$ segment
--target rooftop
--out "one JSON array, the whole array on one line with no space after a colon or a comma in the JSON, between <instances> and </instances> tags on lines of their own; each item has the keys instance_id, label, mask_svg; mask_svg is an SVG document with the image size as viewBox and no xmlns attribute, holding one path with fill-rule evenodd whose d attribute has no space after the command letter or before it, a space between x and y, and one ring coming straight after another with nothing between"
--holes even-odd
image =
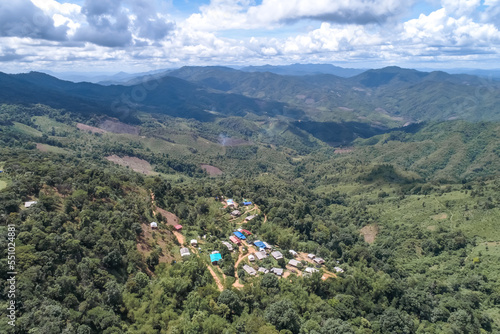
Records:
<instances>
[{"instance_id":1,"label":"rooftop","mask_svg":"<svg viewBox=\"0 0 500 334\"><path fill-rule=\"evenodd\" d=\"M277 260L282 259L283 257L282 253L278 251L275 251L270 254Z\"/></svg>"},{"instance_id":2,"label":"rooftop","mask_svg":"<svg viewBox=\"0 0 500 334\"><path fill-rule=\"evenodd\" d=\"M258 251L260 252L256 252L255 255L259 261L260 260L261 260L267 257L267 253L266 255L265 251Z\"/></svg>"},{"instance_id":3,"label":"rooftop","mask_svg":"<svg viewBox=\"0 0 500 334\"><path fill-rule=\"evenodd\" d=\"M253 268L248 265L244 265L243 267L243 271L244 269L248 274L254 276L252 275L256 275L257 272L256 272L254 268Z\"/></svg>"},{"instance_id":4,"label":"rooftop","mask_svg":"<svg viewBox=\"0 0 500 334\"><path fill-rule=\"evenodd\" d=\"M277 275L277 276L281 276L283 275L283 271L285 271L281 268L273 268L269 271L271 272Z\"/></svg>"},{"instance_id":5,"label":"rooftop","mask_svg":"<svg viewBox=\"0 0 500 334\"><path fill-rule=\"evenodd\" d=\"M216 262L222 259L222 257L220 253L216 253L214 254L210 254L210 259L212 263L215 262Z\"/></svg>"},{"instance_id":6,"label":"rooftop","mask_svg":"<svg viewBox=\"0 0 500 334\"><path fill-rule=\"evenodd\" d=\"M188 248L181 248L180 251L181 256L186 256L190 255L190 252Z\"/></svg>"}]
</instances>

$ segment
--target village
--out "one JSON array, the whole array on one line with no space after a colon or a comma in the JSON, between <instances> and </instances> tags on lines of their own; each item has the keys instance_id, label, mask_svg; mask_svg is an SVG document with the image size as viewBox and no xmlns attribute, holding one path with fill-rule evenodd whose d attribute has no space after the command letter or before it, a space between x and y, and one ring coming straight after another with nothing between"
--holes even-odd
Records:
<instances>
[{"instance_id":1,"label":"village","mask_svg":"<svg viewBox=\"0 0 500 334\"><path fill-rule=\"evenodd\" d=\"M151 194L154 212L160 212L167 222L168 229L175 237L179 247L176 259L184 261L193 256L199 257L206 265L220 291L231 286L235 288L243 288L245 283L251 283L253 277L270 273L275 275L279 278L286 278L292 275L308 277L316 273L320 274L322 279L335 278L336 274L344 272L337 260L332 272L325 267L325 259L311 253L300 252L290 249L282 249L277 245L272 245L265 241L260 239L245 226L261 215L260 210L257 205L248 200L244 199L240 204L232 199L224 199L224 197L216 197L215 201L220 204L220 209L228 212L227 220L234 228L232 233L224 238L217 238L205 235L192 238L193 232L186 232L185 226L181 225L178 217L157 207L154 202L154 195ZM226 265L224 257L227 261L227 253L234 264L234 277L225 274L221 266ZM149 223L144 232L148 235L158 232L160 227L158 222L154 221ZM263 215L263 223L267 223L267 216ZM214 248L214 243L220 246Z\"/></svg>"}]
</instances>

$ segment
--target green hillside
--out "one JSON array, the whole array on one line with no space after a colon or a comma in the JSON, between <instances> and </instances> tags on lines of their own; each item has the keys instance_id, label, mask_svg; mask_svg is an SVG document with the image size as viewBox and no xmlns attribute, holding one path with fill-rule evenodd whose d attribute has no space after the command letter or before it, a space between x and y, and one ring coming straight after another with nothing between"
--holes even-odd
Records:
<instances>
[{"instance_id":1,"label":"green hillside","mask_svg":"<svg viewBox=\"0 0 500 334\"><path fill-rule=\"evenodd\" d=\"M395 67L367 71L350 78L341 78L333 75L321 74L302 76L284 76L267 72L246 72L220 67L184 67L168 74L215 89L268 100L285 102L306 112L305 116L314 121L360 121L388 126L402 125L407 122L456 119L475 121L498 121L500 113L499 86L499 82L467 75L452 75L441 72L423 72Z\"/></svg>"}]
</instances>

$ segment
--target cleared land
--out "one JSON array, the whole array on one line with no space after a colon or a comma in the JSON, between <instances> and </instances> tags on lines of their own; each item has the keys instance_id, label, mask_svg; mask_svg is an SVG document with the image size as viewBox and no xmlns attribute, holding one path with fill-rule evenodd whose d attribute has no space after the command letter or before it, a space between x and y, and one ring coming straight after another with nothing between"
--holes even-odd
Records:
<instances>
[{"instance_id":1,"label":"cleared land","mask_svg":"<svg viewBox=\"0 0 500 334\"><path fill-rule=\"evenodd\" d=\"M77 123L76 127L81 130L84 131L89 131L93 133L100 133L102 134L108 132L102 129L84 124L81 123Z\"/></svg>"},{"instance_id":2,"label":"cleared land","mask_svg":"<svg viewBox=\"0 0 500 334\"><path fill-rule=\"evenodd\" d=\"M376 225L367 225L360 230L360 232L363 236L366 243L371 244L375 241L375 239L378 233L378 226Z\"/></svg>"},{"instance_id":3,"label":"cleared land","mask_svg":"<svg viewBox=\"0 0 500 334\"><path fill-rule=\"evenodd\" d=\"M211 176L217 176L223 174L223 171L216 167L209 165L205 164L201 164L200 168L201 167L204 170Z\"/></svg>"},{"instance_id":4,"label":"cleared land","mask_svg":"<svg viewBox=\"0 0 500 334\"><path fill-rule=\"evenodd\" d=\"M113 120L106 120L99 125L100 129L106 130L106 131L119 134L126 134L139 135L140 131L141 130L137 127L133 126L117 121Z\"/></svg>"},{"instance_id":5,"label":"cleared land","mask_svg":"<svg viewBox=\"0 0 500 334\"><path fill-rule=\"evenodd\" d=\"M223 146L234 146L251 145L252 143L243 139L238 138L222 137L220 138L219 139L219 144L221 144Z\"/></svg>"},{"instance_id":6,"label":"cleared land","mask_svg":"<svg viewBox=\"0 0 500 334\"><path fill-rule=\"evenodd\" d=\"M136 157L132 157L128 156L120 157L116 155L106 156L107 160L122 166L128 167L137 172L147 175L149 175L153 173L152 167L149 162L142 159Z\"/></svg>"},{"instance_id":7,"label":"cleared land","mask_svg":"<svg viewBox=\"0 0 500 334\"><path fill-rule=\"evenodd\" d=\"M350 147L351 148L347 148L335 149L334 153L337 154L343 154L350 153L354 151L354 148Z\"/></svg>"},{"instance_id":8,"label":"cleared land","mask_svg":"<svg viewBox=\"0 0 500 334\"><path fill-rule=\"evenodd\" d=\"M0 180L0 190L2 190L7 187L7 182L2 180Z\"/></svg>"},{"instance_id":9,"label":"cleared land","mask_svg":"<svg viewBox=\"0 0 500 334\"><path fill-rule=\"evenodd\" d=\"M37 137L41 137L43 133L27 125L17 122L13 122L14 124L14 129L15 129L20 132L30 136Z\"/></svg>"},{"instance_id":10,"label":"cleared land","mask_svg":"<svg viewBox=\"0 0 500 334\"><path fill-rule=\"evenodd\" d=\"M137 250L146 258L148 257L157 245L162 248L162 252L159 258L159 262L164 263L169 263L176 258L172 254L169 250L173 249L174 245L172 241L172 235L169 231L156 229L154 230L147 224L142 224L142 229L143 233L138 237L137 244ZM155 234L153 237L153 231Z\"/></svg>"},{"instance_id":11,"label":"cleared land","mask_svg":"<svg viewBox=\"0 0 500 334\"><path fill-rule=\"evenodd\" d=\"M39 151L43 152L62 153L69 153L65 149L58 147L45 144L37 143L36 142L36 147Z\"/></svg>"}]
</instances>

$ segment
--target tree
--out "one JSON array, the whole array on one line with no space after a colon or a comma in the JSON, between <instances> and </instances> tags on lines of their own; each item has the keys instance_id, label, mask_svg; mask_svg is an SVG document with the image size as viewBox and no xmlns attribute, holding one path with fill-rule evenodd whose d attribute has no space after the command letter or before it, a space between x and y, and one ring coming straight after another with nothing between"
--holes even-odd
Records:
<instances>
[{"instance_id":1,"label":"tree","mask_svg":"<svg viewBox=\"0 0 500 334\"><path fill-rule=\"evenodd\" d=\"M116 281L109 281L109 282L105 284L105 299L106 303L116 310L116 308L117 310L122 302L122 294L120 286L118 285Z\"/></svg>"},{"instance_id":2,"label":"tree","mask_svg":"<svg viewBox=\"0 0 500 334\"><path fill-rule=\"evenodd\" d=\"M134 279L139 287L141 289L145 287L149 284L149 278L145 273L141 272L137 272L137 273L134 278Z\"/></svg>"},{"instance_id":3,"label":"tree","mask_svg":"<svg viewBox=\"0 0 500 334\"><path fill-rule=\"evenodd\" d=\"M243 309L243 306L241 301L239 297L236 293L231 290L225 289L227 290L222 291L217 300L218 303L227 305L232 312L233 313L239 315Z\"/></svg>"},{"instance_id":4,"label":"tree","mask_svg":"<svg viewBox=\"0 0 500 334\"><path fill-rule=\"evenodd\" d=\"M278 330L287 329L294 333L298 333L300 326L299 317L292 304L289 300L283 299L279 301L272 304L266 309L265 314L265 319L270 323L274 325Z\"/></svg>"},{"instance_id":5,"label":"tree","mask_svg":"<svg viewBox=\"0 0 500 334\"><path fill-rule=\"evenodd\" d=\"M275 293L279 292L279 283L278 279L275 274L268 273L263 276L261 283L261 286L269 291L271 291Z\"/></svg>"},{"instance_id":6,"label":"tree","mask_svg":"<svg viewBox=\"0 0 500 334\"><path fill-rule=\"evenodd\" d=\"M384 311L380 318L380 322L383 333L406 334L414 333L414 326L412 318L405 312L397 310L391 307Z\"/></svg>"},{"instance_id":7,"label":"tree","mask_svg":"<svg viewBox=\"0 0 500 334\"><path fill-rule=\"evenodd\" d=\"M324 324L320 332L322 334L355 334L354 330L352 328L348 323L343 321L339 319L328 319Z\"/></svg>"},{"instance_id":8,"label":"tree","mask_svg":"<svg viewBox=\"0 0 500 334\"><path fill-rule=\"evenodd\" d=\"M113 250L107 255L103 258L103 263L106 267L113 268L117 268L121 266L122 264L122 258L120 252L117 250Z\"/></svg>"}]
</instances>

